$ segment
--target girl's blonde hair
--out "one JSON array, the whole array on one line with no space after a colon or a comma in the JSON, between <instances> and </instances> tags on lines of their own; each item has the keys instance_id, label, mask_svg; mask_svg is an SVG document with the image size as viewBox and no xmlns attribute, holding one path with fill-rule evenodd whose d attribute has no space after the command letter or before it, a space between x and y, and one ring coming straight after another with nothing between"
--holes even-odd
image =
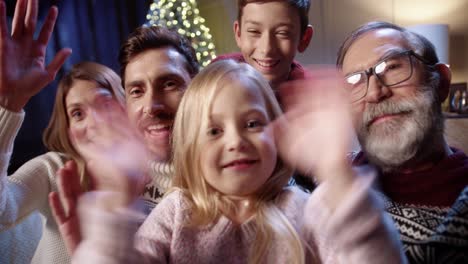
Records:
<instances>
[{"instance_id":1,"label":"girl's blonde hair","mask_svg":"<svg viewBox=\"0 0 468 264\"><path fill-rule=\"evenodd\" d=\"M234 204L210 186L204 179L201 168L200 155L201 149L199 138L202 125L206 123L210 113L212 103L216 93L225 82L227 78L245 78L251 81L261 92L264 98L267 112L271 121L277 118L282 112L273 92L267 81L250 65L229 60L224 60L213 63L200 72L191 82L182 99L176 115L173 133L173 163L175 172L173 182L174 187L184 190L191 205L191 219L188 225L193 226L206 225L216 220L221 214L222 210L235 210ZM255 196L254 208L256 212L255 221L257 233L255 242L250 254L250 263L257 263L264 262L264 258L270 249L272 239L289 242L292 254L291 263L304 263L304 251L301 240L295 229L282 212L276 205L274 201L286 185L292 173L291 169L279 157L276 166L271 176L264 184Z\"/></svg>"},{"instance_id":2,"label":"girl's blonde hair","mask_svg":"<svg viewBox=\"0 0 468 264\"><path fill-rule=\"evenodd\" d=\"M89 181L85 174L85 161L73 146L69 136L69 120L66 108L66 97L73 86L76 80L94 81L101 87L109 90L117 101L123 105L125 101L123 87L122 89L120 78L112 69L100 64L92 62L83 62L75 64L69 72L63 76L59 83L56 94L55 102L49 123L43 134L43 141L48 150L60 152L66 155L77 162L80 177L80 181L83 187L88 187Z\"/></svg>"}]
</instances>

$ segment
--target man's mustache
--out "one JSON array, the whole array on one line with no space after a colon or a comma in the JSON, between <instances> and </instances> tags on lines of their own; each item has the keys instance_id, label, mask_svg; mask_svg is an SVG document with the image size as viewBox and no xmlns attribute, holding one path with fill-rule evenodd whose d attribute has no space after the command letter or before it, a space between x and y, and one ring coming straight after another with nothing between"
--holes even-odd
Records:
<instances>
[{"instance_id":1,"label":"man's mustache","mask_svg":"<svg viewBox=\"0 0 468 264\"><path fill-rule=\"evenodd\" d=\"M386 100L374 105L369 105L364 113L363 122L366 127L376 118L385 115L400 114L398 113L411 112L414 107L414 103L404 100L397 102Z\"/></svg>"}]
</instances>

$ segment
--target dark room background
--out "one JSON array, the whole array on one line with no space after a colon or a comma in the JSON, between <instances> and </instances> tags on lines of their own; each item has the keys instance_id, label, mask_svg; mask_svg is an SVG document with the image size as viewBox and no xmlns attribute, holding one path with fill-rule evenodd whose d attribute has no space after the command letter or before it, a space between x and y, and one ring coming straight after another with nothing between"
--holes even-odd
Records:
<instances>
[{"instance_id":1,"label":"dark room background","mask_svg":"<svg viewBox=\"0 0 468 264\"><path fill-rule=\"evenodd\" d=\"M8 170L8 174L12 173L26 161L47 151L42 144L42 133L48 122L53 106L57 84L63 72L67 72L74 63L87 60L98 62L108 66L118 72L118 64L117 57L120 45L131 31L144 23L151 0L40 0L38 29L42 23L50 7L55 4L59 9L59 13L54 32L47 49L46 61L50 62L56 52L64 47L71 47L73 52L57 76L55 81L31 99L24 109L26 113L25 119L14 145L13 155ZM6 1L8 20L10 28L16 2L12 0Z\"/></svg>"}]
</instances>

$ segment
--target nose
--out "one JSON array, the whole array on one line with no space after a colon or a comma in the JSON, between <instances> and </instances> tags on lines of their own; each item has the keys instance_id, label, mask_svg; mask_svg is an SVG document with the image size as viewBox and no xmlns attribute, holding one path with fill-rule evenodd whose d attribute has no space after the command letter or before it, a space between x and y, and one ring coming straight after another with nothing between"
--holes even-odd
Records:
<instances>
[{"instance_id":1,"label":"nose","mask_svg":"<svg viewBox=\"0 0 468 264\"><path fill-rule=\"evenodd\" d=\"M231 130L228 134L227 132L226 140L228 148L228 151L232 152L233 151L241 151L246 149L248 144L247 145L247 141L242 133L237 129L231 129Z\"/></svg>"},{"instance_id":2,"label":"nose","mask_svg":"<svg viewBox=\"0 0 468 264\"><path fill-rule=\"evenodd\" d=\"M367 93L365 97L365 101L369 103L377 103L388 98L392 95L392 90L388 87L382 84L380 80L375 76L371 75L368 79L367 89Z\"/></svg>"},{"instance_id":3,"label":"nose","mask_svg":"<svg viewBox=\"0 0 468 264\"><path fill-rule=\"evenodd\" d=\"M269 33L265 33L264 35L263 33L259 41L259 46L260 52L264 55L268 55L273 52L274 52L276 48L276 44L273 38L273 35Z\"/></svg>"},{"instance_id":4,"label":"nose","mask_svg":"<svg viewBox=\"0 0 468 264\"><path fill-rule=\"evenodd\" d=\"M162 97L155 92L152 92L146 97L143 109L143 113L149 116L155 117L156 113L164 109L164 101Z\"/></svg>"},{"instance_id":5,"label":"nose","mask_svg":"<svg viewBox=\"0 0 468 264\"><path fill-rule=\"evenodd\" d=\"M99 114L96 110L97 109L90 109L86 124L88 129L96 129L98 124L100 123L100 119Z\"/></svg>"}]
</instances>

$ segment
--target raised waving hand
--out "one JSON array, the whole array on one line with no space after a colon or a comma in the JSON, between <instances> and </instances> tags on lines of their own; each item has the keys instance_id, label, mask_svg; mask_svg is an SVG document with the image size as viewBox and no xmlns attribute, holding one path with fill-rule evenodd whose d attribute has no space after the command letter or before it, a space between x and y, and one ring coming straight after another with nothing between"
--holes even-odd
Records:
<instances>
[{"instance_id":1,"label":"raised waving hand","mask_svg":"<svg viewBox=\"0 0 468 264\"><path fill-rule=\"evenodd\" d=\"M38 10L38 0L18 0L16 4L12 25L11 34L9 34L6 19L6 6L4 1L0 1L0 105L12 111L20 111L32 96L36 94L54 79L58 71L66 59L71 53L71 49L65 48L59 51L48 66L45 62L46 49L54 28L58 13L57 7L51 7L36 40L34 37L34 33L36 29Z\"/></svg>"},{"instance_id":2,"label":"raised waving hand","mask_svg":"<svg viewBox=\"0 0 468 264\"><path fill-rule=\"evenodd\" d=\"M273 123L278 149L283 159L302 172L308 175L313 175L319 183L328 182L334 186L335 193L330 200L331 206L335 207L349 188L354 180L355 176L346 158L346 154L350 148L353 130L350 112L350 104L347 98L341 73L331 68L317 69L308 73L304 80L289 82L282 86L280 91L285 113L283 117L278 119Z\"/></svg>"}]
</instances>

